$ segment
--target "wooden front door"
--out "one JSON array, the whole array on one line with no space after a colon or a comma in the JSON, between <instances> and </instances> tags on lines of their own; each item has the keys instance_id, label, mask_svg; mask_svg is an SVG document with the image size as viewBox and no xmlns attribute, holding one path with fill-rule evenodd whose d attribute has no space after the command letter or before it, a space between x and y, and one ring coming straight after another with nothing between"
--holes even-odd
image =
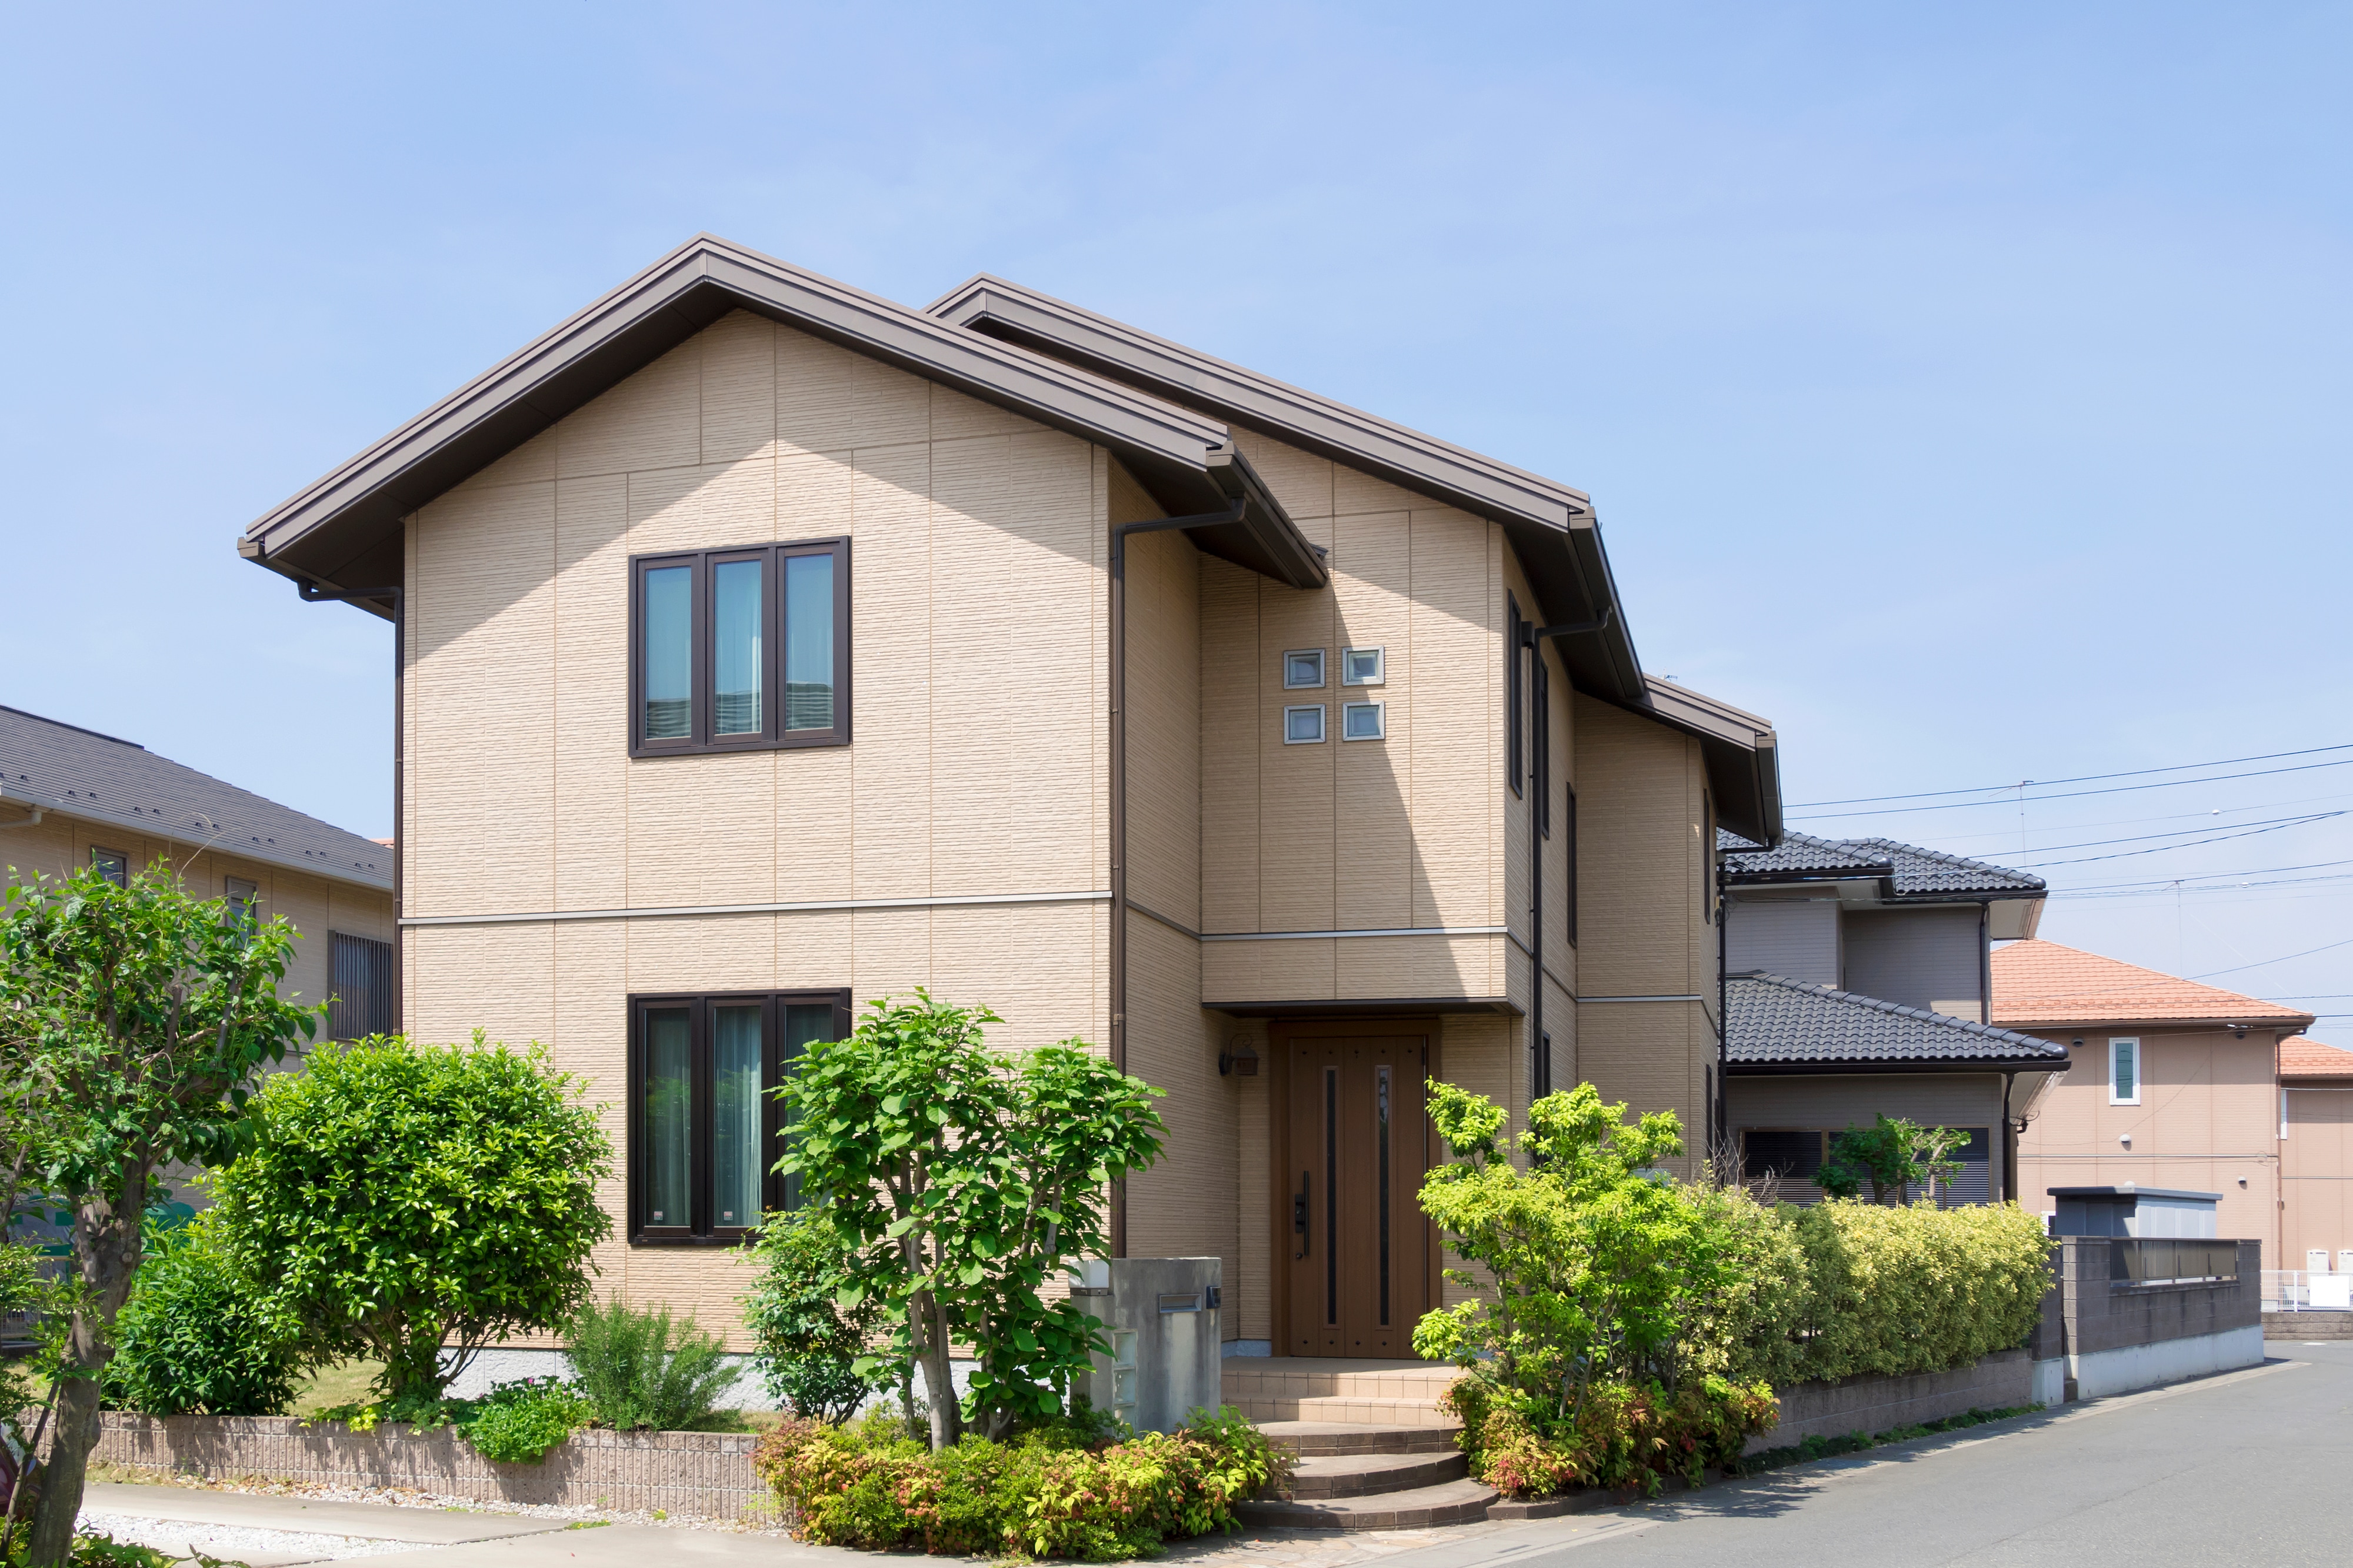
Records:
<instances>
[{"instance_id":1,"label":"wooden front door","mask_svg":"<svg viewBox=\"0 0 2353 1568\"><path fill-rule=\"evenodd\" d=\"M1427 1163L1427 1037L1419 1036L1293 1036L1282 1047L1287 1108L1286 1154L1278 1169L1288 1197L1281 1212L1288 1215L1285 1342L1281 1355L1410 1358L1412 1329L1431 1305L1429 1228L1417 1202Z\"/></svg>"}]
</instances>

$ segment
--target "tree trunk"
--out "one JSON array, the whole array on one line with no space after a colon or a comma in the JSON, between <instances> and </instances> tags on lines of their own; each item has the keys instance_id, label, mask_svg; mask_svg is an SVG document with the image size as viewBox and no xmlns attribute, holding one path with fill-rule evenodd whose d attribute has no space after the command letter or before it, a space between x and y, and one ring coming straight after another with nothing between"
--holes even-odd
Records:
<instances>
[{"instance_id":1,"label":"tree trunk","mask_svg":"<svg viewBox=\"0 0 2353 1568\"><path fill-rule=\"evenodd\" d=\"M945 1313L933 1291L916 1291L909 1306L921 1329L919 1358L923 1370L929 1410L929 1421L932 1447L936 1452L954 1447L961 1436L960 1404L953 1384L949 1334Z\"/></svg>"},{"instance_id":2,"label":"tree trunk","mask_svg":"<svg viewBox=\"0 0 2353 1568\"><path fill-rule=\"evenodd\" d=\"M110 1330L127 1297L143 1252L142 1223L150 1173L142 1163L133 1163L126 1172L120 1203L86 1202L77 1210L73 1241L85 1293L72 1314L60 1360L64 1372L50 1458L42 1468L40 1491L30 1543L32 1568L59 1568L69 1561L75 1524L82 1500L89 1455L98 1440L104 1367L113 1356Z\"/></svg>"}]
</instances>

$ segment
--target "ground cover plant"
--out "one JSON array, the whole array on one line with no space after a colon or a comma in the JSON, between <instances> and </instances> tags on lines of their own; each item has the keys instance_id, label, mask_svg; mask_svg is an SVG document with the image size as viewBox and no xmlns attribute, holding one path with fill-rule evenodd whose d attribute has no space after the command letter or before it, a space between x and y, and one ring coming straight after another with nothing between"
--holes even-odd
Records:
<instances>
[{"instance_id":1,"label":"ground cover plant","mask_svg":"<svg viewBox=\"0 0 2353 1568\"><path fill-rule=\"evenodd\" d=\"M1860 1431L1837 1436L1810 1436L1796 1444L1778 1447L1742 1456L1725 1467L1726 1474L1746 1477L1820 1458L1864 1451L1873 1447L1930 1436L1945 1435L2042 1411L2046 1407L2039 1403L2021 1406L1987 1409L1973 1407L1962 1414L1924 1423L1907 1425L1872 1435Z\"/></svg>"},{"instance_id":2,"label":"ground cover plant","mask_svg":"<svg viewBox=\"0 0 2353 1568\"><path fill-rule=\"evenodd\" d=\"M295 935L283 917L259 922L249 909L191 897L162 863L118 886L88 867L61 880L11 884L0 895L0 1085L20 1179L70 1215L71 1271L49 1287L43 1306L58 1337L55 1436L26 1552L42 1568L69 1560L117 1320L143 1254L143 1221L157 1170L174 1164L220 1165L237 1154L250 1137L248 1104L257 1071L315 1033L322 1009L279 997Z\"/></svg>"},{"instance_id":3,"label":"ground cover plant","mask_svg":"<svg viewBox=\"0 0 2353 1568\"><path fill-rule=\"evenodd\" d=\"M1164 1126L1149 1102L1162 1091L1125 1075L1076 1040L1017 1055L990 1050L982 1036L994 1013L941 1004L922 992L877 1000L847 1038L809 1043L779 1096L793 1124L789 1149L778 1165L825 1207L844 1283L838 1300L852 1312L876 1299L891 1340L852 1362L857 1374L888 1376L913 1363L923 1371L932 1447L953 1448L966 1426L997 1437L1061 1411L1076 1381L1092 1372L1092 1353L1109 1351L1099 1323L1066 1297L1049 1300L1043 1290L1077 1258L1104 1253L1110 1188L1158 1157ZM950 1344L970 1343L976 1361L963 1394L953 1386Z\"/></svg>"},{"instance_id":4,"label":"ground cover plant","mask_svg":"<svg viewBox=\"0 0 2353 1568\"><path fill-rule=\"evenodd\" d=\"M588 1303L588 1255L613 1227L596 1190L611 1171L611 1146L572 1076L554 1069L539 1046L520 1051L486 1044L479 1031L470 1046L422 1047L395 1036L322 1047L301 1073L273 1076L259 1099L251 1145L214 1179L221 1235L231 1258L248 1277L265 1279L310 1363L361 1357L379 1363L385 1419L411 1419L435 1409L447 1384L485 1343L520 1332L558 1331Z\"/></svg>"},{"instance_id":5,"label":"ground cover plant","mask_svg":"<svg viewBox=\"0 0 2353 1568\"><path fill-rule=\"evenodd\" d=\"M1198 1412L1179 1433L1134 1435L1081 1406L1072 1416L1038 1420L1000 1443L969 1433L949 1448L933 1450L923 1429L896 1417L876 1416L846 1427L812 1420L792 1421L764 1436L754 1449L753 1465L789 1510L800 1540L873 1550L919 1550L934 1554L1072 1558L1114 1562L1155 1553L1165 1542L1232 1528L1237 1502L1263 1491L1287 1490L1290 1457L1234 1412Z\"/></svg>"}]
</instances>

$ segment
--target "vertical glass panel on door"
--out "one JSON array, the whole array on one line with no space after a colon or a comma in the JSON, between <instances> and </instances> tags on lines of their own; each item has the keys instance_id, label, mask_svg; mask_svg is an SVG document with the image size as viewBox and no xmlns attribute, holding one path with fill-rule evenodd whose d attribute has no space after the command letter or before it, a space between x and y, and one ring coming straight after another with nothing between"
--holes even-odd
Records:
<instances>
[{"instance_id":1,"label":"vertical glass panel on door","mask_svg":"<svg viewBox=\"0 0 2353 1568\"><path fill-rule=\"evenodd\" d=\"M650 1226L686 1228L691 1223L692 1103L692 1047L689 1008L649 1008L645 1015L646 1068L642 1112L645 1146L645 1223Z\"/></svg>"},{"instance_id":2,"label":"vertical glass panel on door","mask_svg":"<svg viewBox=\"0 0 2353 1568\"><path fill-rule=\"evenodd\" d=\"M763 575L765 564L760 560L723 562L712 567L713 633L712 678L713 697L713 732L715 736L756 735L763 731Z\"/></svg>"},{"instance_id":3,"label":"vertical glass panel on door","mask_svg":"<svg viewBox=\"0 0 2353 1568\"><path fill-rule=\"evenodd\" d=\"M757 1225L760 1215L761 1190L765 1169L761 1095L764 1059L763 1007L755 1004L714 1005L712 1012L712 1227L721 1229Z\"/></svg>"},{"instance_id":4,"label":"vertical glass panel on door","mask_svg":"<svg viewBox=\"0 0 2353 1568\"><path fill-rule=\"evenodd\" d=\"M779 1081L792 1078L799 1059L808 1044L833 1038L835 1008L829 1004L792 1004L785 1006L779 1068ZM797 1172L784 1174L779 1202L782 1209L797 1210L802 1205L801 1179ZM783 1102L783 1138L789 1142L794 1114L790 1100Z\"/></svg>"},{"instance_id":5,"label":"vertical glass panel on door","mask_svg":"<svg viewBox=\"0 0 2353 1568\"><path fill-rule=\"evenodd\" d=\"M834 558L830 553L786 556L785 595L786 730L790 731L821 731L835 728L835 626Z\"/></svg>"},{"instance_id":6,"label":"vertical glass panel on door","mask_svg":"<svg viewBox=\"0 0 2353 1568\"><path fill-rule=\"evenodd\" d=\"M681 565L649 570L643 574L642 655L645 740L688 740L691 733L692 686L692 567Z\"/></svg>"}]
</instances>

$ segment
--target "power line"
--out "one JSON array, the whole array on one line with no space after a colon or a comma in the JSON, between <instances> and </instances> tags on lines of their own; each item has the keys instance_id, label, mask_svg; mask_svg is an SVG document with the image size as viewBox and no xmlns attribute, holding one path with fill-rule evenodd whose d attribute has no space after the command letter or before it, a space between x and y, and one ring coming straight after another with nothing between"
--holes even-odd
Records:
<instances>
[{"instance_id":1,"label":"power line","mask_svg":"<svg viewBox=\"0 0 2353 1568\"><path fill-rule=\"evenodd\" d=\"M1971 801L1954 801L1928 806L1890 807L1882 810L1850 813L1828 813L1814 816L1788 818L1792 822L1840 819L1863 816L1911 814L1926 811L1945 811L1988 805L2010 807L2046 801L2223 782L2236 779L2352 765L2353 759L2342 759L2333 762L2243 773L2131 785L2114 786L2098 790Z\"/></svg>"},{"instance_id":2,"label":"power line","mask_svg":"<svg viewBox=\"0 0 2353 1568\"><path fill-rule=\"evenodd\" d=\"M2168 889L2178 884L2260 876L2270 876L2286 872L2324 869L2339 866L2353 865L2353 859L2337 859L2326 862L2304 863L2285 867L2255 868L2217 873L2200 873L2174 879L2162 878L2105 884L2090 884L2078 890L2139 888Z\"/></svg>"},{"instance_id":3,"label":"power line","mask_svg":"<svg viewBox=\"0 0 2353 1568\"><path fill-rule=\"evenodd\" d=\"M2342 750L2353 750L2353 743L2287 752L2095 775L2085 775L2052 781L2023 781L2027 784L2058 784L2083 782L2096 782L2113 778L2142 776L2157 773L2184 771L2211 766L2232 765L2246 762L2269 760ZM1867 804L1893 800L1922 799L1936 796L2017 789L2019 784L2003 784L1972 788L1933 791L1871 797L1851 797L1816 802L1788 803L1792 808L1802 809L1815 806L1851 804Z\"/></svg>"},{"instance_id":4,"label":"power line","mask_svg":"<svg viewBox=\"0 0 2353 1568\"><path fill-rule=\"evenodd\" d=\"M2237 973L2249 968L2261 967L2347 946L2353 945L2353 937L2342 941L2277 958L2233 966L2189 977L2195 980L2201 980L2215 975Z\"/></svg>"},{"instance_id":5,"label":"power line","mask_svg":"<svg viewBox=\"0 0 2353 1568\"><path fill-rule=\"evenodd\" d=\"M2146 849L2116 852L2112 854L2052 862L2021 861L2016 868L2042 869L2058 866L2089 863L2168 852L2172 850L2274 832L2320 818L2288 819L2275 826L2256 827L2244 831L2220 835L2207 838L2191 840L2184 844L2159 846Z\"/></svg>"},{"instance_id":6,"label":"power line","mask_svg":"<svg viewBox=\"0 0 2353 1568\"><path fill-rule=\"evenodd\" d=\"M2320 821L2352 814L2345 809L2291 817L2231 825L2210 825L2209 828L2189 829L2121 837L2113 839L2038 847L2025 853L2044 853L2061 850L2182 837L2211 830L2211 826L2225 826L2253 829L2266 829Z\"/></svg>"}]
</instances>

